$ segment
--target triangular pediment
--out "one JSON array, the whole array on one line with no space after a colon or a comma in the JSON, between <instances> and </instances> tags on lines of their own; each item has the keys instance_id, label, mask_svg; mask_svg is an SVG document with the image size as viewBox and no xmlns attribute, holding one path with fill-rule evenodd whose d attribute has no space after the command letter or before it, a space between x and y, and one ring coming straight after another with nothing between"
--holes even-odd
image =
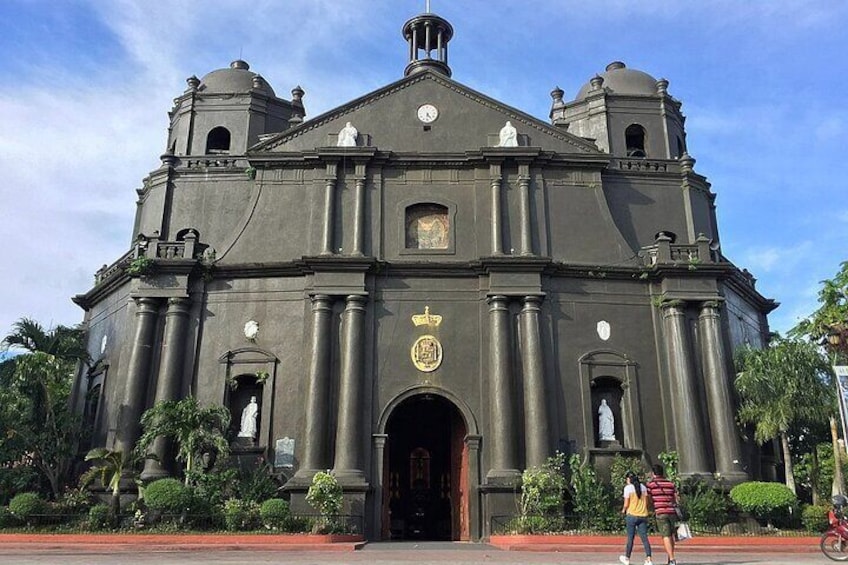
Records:
<instances>
[{"instance_id":1,"label":"triangular pediment","mask_svg":"<svg viewBox=\"0 0 848 565\"><path fill-rule=\"evenodd\" d=\"M520 146L536 148L549 152L591 156L604 155L592 142L576 136L432 71L424 71L402 79L264 140L250 149L249 154L300 152L312 151L317 148L337 146L338 134L349 121L358 131L357 145L398 153L466 153L497 145L499 132L508 120L517 129ZM436 108L439 116L429 124L419 120L419 108L426 104Z\"/></svg>"}]
</instances>

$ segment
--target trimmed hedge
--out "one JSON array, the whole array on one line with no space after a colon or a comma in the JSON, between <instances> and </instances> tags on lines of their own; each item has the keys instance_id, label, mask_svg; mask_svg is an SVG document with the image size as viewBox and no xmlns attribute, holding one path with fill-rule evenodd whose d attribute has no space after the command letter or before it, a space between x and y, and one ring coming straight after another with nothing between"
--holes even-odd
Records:
<instances>
[{"instance_id":1,"label":"trimmed hedge","mask_svg":"<svg viewBox=\"0 0 848 565\"><path fill-rule=\"evenodd\" d=\"M8 509L14 516L23 521L29 523L37 516L46 513L47 509L47 503L37 493L31 492L17 494L11 499Z\"/></svg>"},{"instance_id":2,"label":"trimmed hedge","mask_svg":"<svg viewBox=\"0 0 848 565\"><path fill-rule=\"evenodd\" d=\"M817 504L819 505L805 505L802 511L802 523L805 529L810 532L823 532L827 529L829 524L828 519L828 513L830 509L830 505Z\"/></svg>"},{"instance_id":3,"label":"trimmed hedge","mask_svg":"<svg viewBox=\"0 0 848 565\"><path fill-rule=\"evenodd\" d=\"M796 495L783 483L751 481L734 486L730 492L730 498L739 509L752 515L756 518L771 522L772 520L784 517L791 513L798 503Z\"/></svg>"},{"instance_id":4,"label":"trimmed hedge","mask_svg":"<svg viewBox=\"0 0 848 565\"><path fill-rule=\"evenodd\" d=\"M144 501L149 509L166 514L180 514L190 509L193 503L193 492L179 480L172 478L162 478L151 483L145 488L144 495Z\"/></svg>"},{"instance_id":5,"label":"trimmed hedge","mask_svg":"<svg viewBox=\"0 0 848 565\"><path fill-rule=\"evenodd\" d=\"M263 524L266 528L273 529L285 529L288 525L290 514L290 506L287 501L280 499L269 499L262 503L259 512Z\"/></svg>"}]
</instances>

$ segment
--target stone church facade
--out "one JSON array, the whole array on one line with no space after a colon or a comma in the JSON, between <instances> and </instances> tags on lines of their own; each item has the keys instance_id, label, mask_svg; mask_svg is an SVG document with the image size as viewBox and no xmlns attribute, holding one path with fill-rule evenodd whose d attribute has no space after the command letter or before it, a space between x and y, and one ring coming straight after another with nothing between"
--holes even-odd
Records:
<instances>
[{"instance_id":1,"label":"stone church facade","mask_svg":"<svg viewBox=\"0 0 848 565\"><path fill-rule=\"evenodd\" d=\"M590 80L570 102L554 89L549 121L542 121L454 81L447 59L452 25L427 12L405 22L409 61L402 79L311 119L305 117L302 88L283 99L243 61L188 81L172 107L166 152L139 192L129 252L98 272L94 286L74 299L85 311L90 353L98 361L75 382L75 402L92 432L91 445L129 451L138 439L140 414L157 402L195 395L204 405L221 404L232 410L234 456L263 457L284 479L296 511L315 472L331 469L345 489L345 513L360 515L368 538L481 539L499 517L514 513L515 486L523 469L541 464L557 450L581 453L603 468L617 452L653 463L662 451L677 450L682 473L740 479L763 474L758 455L742 444L734 420L731 353L740 343L764 344L768 330L766 315L777 305L757 292L752 276L726 260L719 246L713 191L688 154L681 103L668 93L668 83L616 62ZM154 479L174 472L165 444L156 443L161 462L148 461L142 476ZM255 396L256 433L239 434L239 417ZM600 439L598 413L602 403L612 408L612 434Z\"/></svg>"}]
</instances>

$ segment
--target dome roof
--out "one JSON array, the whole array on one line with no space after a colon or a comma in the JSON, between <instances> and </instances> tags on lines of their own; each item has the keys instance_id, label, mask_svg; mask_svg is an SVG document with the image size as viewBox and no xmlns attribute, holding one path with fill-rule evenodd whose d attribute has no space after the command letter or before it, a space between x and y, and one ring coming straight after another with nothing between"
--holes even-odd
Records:
<instances>
[{"instance_id":1,"label":"dome roof","mask_svg":"<svg viewBox=\"0 0 848 565\"><path fill-rule=\"evenodd\" d=\"M229 68L219 69L206 74L201 80L198 91L204 93L242 93L257 90L271 96L275 96L273 89L264 79L257 74L250 71L248 63L242 60L236 60L231 63ZM255 77L259 77L259 87L255 86L254 81Z\"/></svg>"},{"instance_id":2,"label":"dome roof","mask_svg":"<svg viewBox=\"0 0 848 565\"><path fill-rule=\"evenodd\" d=\"M605 72L599 76L604 79L603 87L613 94L626 95L657 95L657 80L647 73L633 69L628 69L623 62L617 61L607 65ZM577 95L576 100L584 99L593 88L591 81L582 86Z\"/></svg>"}]
</instances>

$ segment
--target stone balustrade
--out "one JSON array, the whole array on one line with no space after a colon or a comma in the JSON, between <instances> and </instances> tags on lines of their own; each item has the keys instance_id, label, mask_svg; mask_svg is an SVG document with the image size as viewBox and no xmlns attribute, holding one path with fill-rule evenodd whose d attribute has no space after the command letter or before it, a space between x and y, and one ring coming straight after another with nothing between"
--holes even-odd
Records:
<instances>
[{"instance_id":1,"label":"stone balustrade","mask_svg":"<svg viewBox=\"0 0 848 565\"><path fill-rule=\"evenodd\" d=\"M147 237L140 235L131 249L110 265L105 265L95 273L95 286L124 271L136 258L145 257L163 262L174 260L195 259L200 251L197 240L197 234L193 231L189 231L181 241L162 241L156 236Z\"/></svg>"},{"instance_id":2,"label":"stone balustrade","mask_svg":"<svg viewBox=\"0 0 848 565\"><path fill-rule=\"evenodd\" d=\"M717 262L717 253L710 248L711 240L701 233L694 244L673 244L671 238L664 235L657 237L655 245L642 247L640 254L643 265L647 267L652 267L665 264L692 265Z\"/></svg>"}]
</instances>

